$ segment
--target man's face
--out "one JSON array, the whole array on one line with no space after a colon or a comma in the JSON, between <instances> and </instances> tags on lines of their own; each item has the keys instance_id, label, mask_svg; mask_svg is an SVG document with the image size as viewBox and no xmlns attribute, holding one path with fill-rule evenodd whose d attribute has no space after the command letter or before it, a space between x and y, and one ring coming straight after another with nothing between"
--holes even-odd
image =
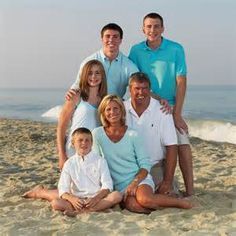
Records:
<instances>
[{"instance_id":1,"label":"man's face","mask_svg":"<svg viewBox=\"0 0 236 236\"><path fill-rule=\"evenodd\" d=\"M72 139L72 143L76 151L76 153L82 156L84 156L88 154L91 150L92 144L92 138L90 134L84 133L80 133L82 134L75 134Z\"/></svg>"},{"instance_id":2,"label":"man's face","mask_svg":"<svg viewBox=\"0 0 236 236\"><path fill-rule=\"evenodd\" d=\"M161 39L161 36L164 31L164 26L162 26L161 21L160 19L147 18L144 20L143 27L143 31L146 37L149 42L153 42L157 41Z\"/></svg>"},{"instance_id":3,"label":"man's face","mask_svg":"<svg viewBox=\"0 0 236 236\"><path fill-rule=\"evenodd\" d=\"M122 41L122 39L120 37L120 33L118 31L114 30L105 30L103 34L102 39L103 48L106 52L106 50L114 52L118 52L119 51L119 47Z\"/></svg>"},{"instance_id":4,"label":"man's face","mask_svg":"<svg viewBox=\"0 0 236 236\"><path fill-rule=\"evenodd\" d=\"M137 104L142 104L148 102L150 98L150 88L148 83L146 82L141 82L133 81L130 86L130 93L132 102L136 103Z\"/></svg>"}]
</instances>

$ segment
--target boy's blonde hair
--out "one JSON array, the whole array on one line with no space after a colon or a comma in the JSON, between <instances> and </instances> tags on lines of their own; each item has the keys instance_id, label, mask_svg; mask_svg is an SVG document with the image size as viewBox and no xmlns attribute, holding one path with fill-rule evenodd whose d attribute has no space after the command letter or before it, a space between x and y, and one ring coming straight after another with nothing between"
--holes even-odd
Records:
<instances>
[{"instance_id":1,"label":"boy's blonde hair","mask_svg":"<svg viewBox=\"0 0 236 236\"><path fill-rule=\"evenodd\" d=\"M86 134L90 135L91 139L91 141L93 141L92 134L90 130L84 127L80 127L80 128L75 129L72 134L71 143L74 147L74 137L77 135L82 134Z\"/></svg>"}]
</instances>

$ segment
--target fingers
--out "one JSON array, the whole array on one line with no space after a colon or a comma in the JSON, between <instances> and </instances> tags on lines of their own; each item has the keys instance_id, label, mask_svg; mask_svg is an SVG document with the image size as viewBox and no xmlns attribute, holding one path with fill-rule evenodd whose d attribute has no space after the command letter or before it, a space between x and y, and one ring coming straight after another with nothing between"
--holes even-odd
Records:
<instances>
[{"instance_id":1,"label":"fingers","mask_svg":"<svg viewBox=\"0 0 236 236\"><path fill-rule=\"evenodd\" d=\"M78 94L80 94L80 89L74 90L76 89L71 89L66 93L65 97L67 101L68 99L68 101L72 99L72 97Z\"/></svg>"}]
</instances>

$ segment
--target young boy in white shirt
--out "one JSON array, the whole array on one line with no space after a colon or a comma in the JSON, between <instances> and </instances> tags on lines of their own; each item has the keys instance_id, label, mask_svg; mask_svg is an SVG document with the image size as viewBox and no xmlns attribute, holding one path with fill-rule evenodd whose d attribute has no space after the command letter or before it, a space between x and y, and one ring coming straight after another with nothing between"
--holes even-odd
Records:
<instances>
[{"instance_id":1,"label":"young boy in white shirt","mask_svg":"<svg viewBox=\"0 0 236 236\"><path fill-rule=\"evenodd\" d=\"M98 155L91 151L92 145L92 133L86 128L77 128L72 135L72 144L76 151L76 154L69 158L65 163L63 167L58 185L58 190L50 190L39 186L28 192L23 195L24 197L33 198L42 198L50 201L53 209L56 210L62 211L66 214L71 216L82 212L101 211L109 208L118 203L122 200L122 195L116 191L112 192L113 186L112 180L110 174L106 160Z\"/></svg>"}]
</instances>

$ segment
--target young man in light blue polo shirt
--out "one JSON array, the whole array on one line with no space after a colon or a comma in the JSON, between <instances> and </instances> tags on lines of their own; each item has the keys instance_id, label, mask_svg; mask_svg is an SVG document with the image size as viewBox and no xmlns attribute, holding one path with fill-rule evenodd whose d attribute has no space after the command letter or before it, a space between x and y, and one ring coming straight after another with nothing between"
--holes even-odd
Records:
<instances>
[{"instance_id":1,"label":"young man in light blue polo shirt","mask_svg":"<svg viewBox=\"0 0 236 236\"><path fill-rule=\"evenodd\" d=\"M80 73L85 63L93 59L99 60L103 65L106 75L108 91L108 94L115 94L122 98L125 94L128 84L129 78L133 73L138 71L137 66L127 57L119 50L120 45L122 42L123 36L123 32L122 28L118 25L114 23L110 23L101 28L101 33L102 49L94 53L88 57L84 59L80 66L78 74L76 80L71 88L75 90L79 88ZM66 94L73 96L74 92L70 89L70 93ZM68 95L67 98L71 98Z\"/></svg>"},{"instance_id":2,"label":"young man in light blue polo shirt","mask_svg":"<svg viewBox=\"0 0 236 236\"><path fill-rule=\"evenodd\" d=\"M188 132L188 127L183 118L182 117L182 109L184 101L186 89L186 76L187 72L186 67L185 56L183 48L180 44L161 37L164 30L163 18L158 13L150 13L143 18L143 31L147 40L133 46L130 52L129 57L137 66L140 71L147 74L150 79L152 93L159 95L162 98L168 100L169 104L173 106L173 116L177 132L179 147L178 145L179 162L180 168L182 172L186 189L186 195L193 195L193 179L192 156L191 150L187 136Z\"/></svg>"}]
</instances>

